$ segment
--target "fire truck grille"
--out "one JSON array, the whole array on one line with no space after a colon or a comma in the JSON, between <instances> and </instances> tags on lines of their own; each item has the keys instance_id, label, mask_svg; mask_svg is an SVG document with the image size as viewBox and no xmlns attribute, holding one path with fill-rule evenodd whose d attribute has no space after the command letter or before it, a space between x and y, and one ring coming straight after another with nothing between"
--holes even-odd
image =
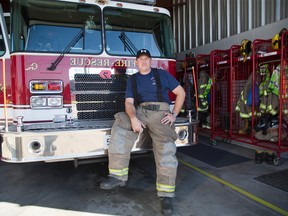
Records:
<instances>
[{"instance_id":1,"label":"fire truck grille","mask_svg":"<svg viewBox=\"0 0 288 216\"><path fill-rule=\"evenodd\" d=\"M125 91L125 87L126 88L123 84L119 83L117 85L115 81L115 83L105 83L95 82L91 83L85 82L87 83L80 82L82 83L75 83L75 90L78 91L100 91L98 90L107 91Z\"/></svg>"},{"instance_id":2,"label":"fire truck grille","mask_svg":"<svg viewBox=\"0 0 288 216\"><path fill-rule=\"evenodd\" d=\"M95 103L78 103L77 106L77 110L105 110L109 109L116 110L124 110L124 101L123 99L121 103L120 101L116 103L115 102L111 102Z\"/></svg>"},{"instance_id":3,"label":"fire truck grille","mask_svg":"<svg viewBox=\"0 0 288 216\"><path fill-rule=\"evenodd\" d=\"M124 101L125 93L113 93L109 94L77 94L76 96L76 100L77 102L94 101L111 101L120 100L122 99L124 103Z\"/></svg>"},{"instance_id":4,"label":"fire truck grille","mask_svg":"<svg viewBox=\"0 0 288 216\"><path fill-rule=\"evenodd\" d=\"M107 78L103 78L98 74L74 74L74 80L74 85L71 84L71 91L74 102L76 104L77 116L73 116L79 120L109 120L114 119L114 114L121 111L125 111L125 106L124 106L127 75L123 74L119 75L112 75Z\"/></svg>"}]
</instances>

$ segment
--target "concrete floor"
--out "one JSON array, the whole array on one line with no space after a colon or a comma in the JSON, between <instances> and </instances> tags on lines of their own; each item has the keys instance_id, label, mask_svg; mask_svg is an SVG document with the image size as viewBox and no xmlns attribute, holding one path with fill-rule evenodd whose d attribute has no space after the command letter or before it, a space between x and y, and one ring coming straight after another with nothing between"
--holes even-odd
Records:
<instances>
[{"instance_id":1,"label":"concrete floor","mask_svg":"<svg viewBox=\"0 0 288 216\"><path fill-rule=\"evenodd\" d=\"M160 207L155 188L155 166L153 157L131 159L129 184L124 188L108 191L99 190L99 184L107 176L107 163L102 163L81 165L75 169L72 162L50 163L11 164L0 162L0 216L85 216L100 215L143 216L160 215ZM264 163L260 165L254 163L254 150L231 144L218 142L216 148L223 149L250 158L250 161L220 168L214 167L181 153L177 153L179 161L176 195L174 202L175 215L180 216L247 216L263 216L288 215L288 192L273 187L253 179L264 174L268 174L288 168L288 160L284 158L280 166L275 166ZM204 137L200 142L208 144Z\"/></svg>"}]
</instances>

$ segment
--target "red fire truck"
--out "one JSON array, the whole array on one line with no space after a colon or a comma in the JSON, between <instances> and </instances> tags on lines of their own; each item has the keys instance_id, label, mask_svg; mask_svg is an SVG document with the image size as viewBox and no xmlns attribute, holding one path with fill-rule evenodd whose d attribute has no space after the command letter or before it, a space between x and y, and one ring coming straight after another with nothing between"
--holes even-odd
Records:
<instances>
[{"instance_id":1,"label":"red fire truck","mask_svg":"<svg viewBox=\"0 0 288 216\"><path fill-rule=\"evenodd\" d=\"M43 161L48 162L64 160L76 160L92 158L102 158L106 156L114 114L124 110L124 100L127 77L137 71L135 64L135 56L138 49L145 48L150 50L153 60L153 67L162 68L176 76L176 67L174 43L171 21L168 10L154 6L156 0L129 0L123 1L97 0L10 0L10 26L6 27L4 16L1 7L0 52L0 107L1 134L2 150L2 160L8 162L24 162ZM176 122L176 130L178 134L177 147L193 144L193 121L185 119ZM141 152L147 148L151 148L149 141L139 147L139 143L133 148L133 152ZM6 29L10 29L9 36Z\"/></svg>"}]
</instances>

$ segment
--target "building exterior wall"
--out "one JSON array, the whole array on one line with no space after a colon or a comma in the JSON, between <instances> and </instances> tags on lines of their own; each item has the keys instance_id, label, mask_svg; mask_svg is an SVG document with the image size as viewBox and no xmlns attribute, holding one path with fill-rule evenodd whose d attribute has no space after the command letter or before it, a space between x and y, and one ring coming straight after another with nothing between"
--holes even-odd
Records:
<instances>
[{"instance_id":1,"label":"building exterior wall","mask_svg":"<svg viewBox=\"0 0 288 216\"><path fill-rule=\"evenodd\" d=\"M288 0L173 0L173 19L174 29L177 51L180 55L184 52L194 52L195 48L207 45L223 39L231 38L231 37L245 32L249 32L253 34L253 30L258 29L269 24L276 23L283 20L286 21L282 24L288 28L288 22L286 18L288 18ZM275 30L272 24L270 27L273 28L273 32L272 36L280 31L282 29L278 29L279 25L275 25ZM262 28L264 39L271 37L271 34L265 34L265 30L270 31L268 28ZM226 45L230 48L231 44L226 40ZM249 34L247 34L247 39L251 39ZM238 42L239 44L243 38L241 38Z\"/></svg>"}]
</instances>

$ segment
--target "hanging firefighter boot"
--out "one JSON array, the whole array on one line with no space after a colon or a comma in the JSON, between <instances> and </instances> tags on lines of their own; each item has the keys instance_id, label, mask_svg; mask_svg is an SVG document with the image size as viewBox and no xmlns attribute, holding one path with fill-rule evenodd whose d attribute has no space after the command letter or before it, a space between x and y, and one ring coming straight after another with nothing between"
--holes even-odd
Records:
<instances>
[{"instance_id":1,"label":"hanging firefighter boot","mask_svg":"<svg viewBox=\"0 0 288 216\"><path fill-rule=\"evenodd\" d=\"M209 113L207 112L199 112L199 118L202 125L202 128L207 128L207 123L208 125L207 120L207 116L209 116Z\"/></svg>"},{"instance_id":2,"label":"hanging firefighter boot","mask_svg":"<svg viewBox=\"0 0 288 216\"><path fill-rule=\"evenodd\" d=\"M208 112L208 116L206 118L207 125L206 126L207 129L211 129L211 117Z\"/></svg>"},{"instance_id":3,"label":"hanging firefighter boot","mask_svg":"<svg viewBox=\"0 0 288 216\"><path fill-rule=\"evenodd\" d=\"M251 132L251 123L250 119L244 119L244 128L243 128L239 130L239 134L247 134Z\"/></svg>"}]
</instances>

